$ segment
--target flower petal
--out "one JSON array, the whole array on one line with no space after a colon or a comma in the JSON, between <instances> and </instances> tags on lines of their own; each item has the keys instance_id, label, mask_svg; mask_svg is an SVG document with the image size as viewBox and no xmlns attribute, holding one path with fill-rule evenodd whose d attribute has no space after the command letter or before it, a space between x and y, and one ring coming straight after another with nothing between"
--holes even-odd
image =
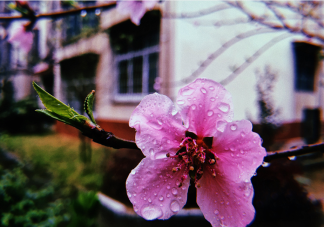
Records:
<instances>
[{"instance_id":1,"label":"flower petal","mask_svg":"<svg viewBox=\"0 0 324 227\"><path fill-rule=\"evenodd\" d=\"M211 223L213 227L219 226L244 227L254 219L255 210L252 204L253 193L254 194L252 185L250 181L246 182L242 181L238 183L230 180L221 175L216 171L216 175L215 179L211 174L211 171L205 171L202 177L199 181L201 187L197 189L197 202L206 219Z\"/></svg>"},{"instance_id":2,"label":"flower petal","mask_svg":"<svg viewBox=\"0 0 324 227\"><path fill-rule=\"evenodd\" d=\"M196 80L183 88L179 91L177 99L177 103L183 120L186 126L188 126L188 130L192 132L201 137L209 137L214 135L217 130L216 126L217 121L223 121L228 122L232 120L233 116L233 109L232 105L231 96L229 92L220 84L214 81L207 79L196 79Z\"/></svg>"},{"instance_id":3,"label":"flower petal","mask_svg":"<svg viewBox=\"0 0 324 227\"><path fill-rule=\"evenodd\" d=\"M188 188L190 183L189 178L185 179L181 187L179 187L181 176L189 174L182 171L172 172L172 168L177 165L178 162L174 159L168 158L153 160L148 158L144 158L135 169L133 169L127 179L126 184L127 194L131 202L134 206L134 209L137 214L148 220L159 219L167 219L178 212L186 204Z\"/></svg>"},{"instance_id":4,"label":"flower petal","mask_svg":"<svg viewBox=\"0 0 324 227\"><path fill-rule=\"evenodd\" d=\"M266 155L266 151L261 145L261 140L260 136L252 131L252 125L250 121L244 120L228 123L225 125L224 132L218 132L214 138L213 143L212 152L213 150L219 159L216 161L216 165L219 171L227 177L234 181L249 181L254 174L256 170L262 163L263 159Z\"/></svg>"},{"instance_id":5,"label":"flower petal","mask_svg":"<svg viewBox=\"0 0 324 227\"><path fill-rule=\"evenodd\" d=\"M136 144L142 151L144 155L152 159L165 158L167 153L174 155L178 151L180 143L185 135L185 130L180 115L176 110L172 101L166 96L155 93L144 97L140 104L135 109L130 118L129 126L136 129Z\"/></svg>"}]
</instances>

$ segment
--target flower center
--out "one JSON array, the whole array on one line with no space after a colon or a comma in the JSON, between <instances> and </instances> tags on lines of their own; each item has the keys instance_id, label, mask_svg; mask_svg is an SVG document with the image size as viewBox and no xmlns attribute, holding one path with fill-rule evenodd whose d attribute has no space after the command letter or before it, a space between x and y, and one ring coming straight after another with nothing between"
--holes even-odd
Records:
<instances>
[{"instance_id":1,"label":"flower center","mask_svg":"<svg viewBox=\"0 0 324 227\"><path fill-rule=\"evenodd\" d=\"M189 173L189 175L194 181L196 187L200 187L198 181L202 176L204 171L211 171L213 177L216 177L215 169L210 167L216 163L217 157L211 150L212 141L213 137L198 138L195 134L190 132L186 132L186 136L180 144L180 148L174 157L167 153L167 157L178 159L179 161L176 167L173 167L172 171L176 172L184 168L184 173ZM182 182L187 178L188 174L181 176L181 182L179 186L180 187L182 186Z\"/></svg>"}]
</instances>

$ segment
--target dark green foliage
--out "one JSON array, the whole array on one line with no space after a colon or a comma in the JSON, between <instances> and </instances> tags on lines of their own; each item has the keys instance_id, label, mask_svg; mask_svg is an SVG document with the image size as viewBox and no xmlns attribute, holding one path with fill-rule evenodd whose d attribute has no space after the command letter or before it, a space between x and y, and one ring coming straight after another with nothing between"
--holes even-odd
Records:
<instances>
[{"instance_id":1,"label":"dark green foliage","mask_svg":"<svg viewBox=\"0 0 324 227\"><path fill-rule=\"evenodd\" d=\"M45 184L40 187L35 183L33 179L28 178L27 176L19 166L12 169L3 169L1 165L0 174L1 174L0 181L0 217L1 219L0 226L21 227L37 226L40 227L48 227L61 226L70 219L66 213L65 206L66 202L60 199L55 198L54 193L54 188L49 184Z\"/></svg>"},{"instance_id":2,"label":"dark green foliage","mask_svg":"<svg viewBox=\"0 0 324 227\"><path fill-rule=\"evenodd\" d=\"M97 216L99 211L100 204L96 193L92 191L88 191L90 192L79 192L79 193L78 197L71 202L71 220L68 226L69 227L93 227L97 226L96 221Z\"/></svg>"}]
</instances>

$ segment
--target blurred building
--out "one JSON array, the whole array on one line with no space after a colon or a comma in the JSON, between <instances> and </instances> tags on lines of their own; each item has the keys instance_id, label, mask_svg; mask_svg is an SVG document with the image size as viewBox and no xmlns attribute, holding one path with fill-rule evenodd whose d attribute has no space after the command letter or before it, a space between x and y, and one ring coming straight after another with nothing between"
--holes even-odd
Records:
<instances>
[{"instance_id":1,"label":"blurred building","mask_svg":"<svg viewBox=\"0 0 324 227\"><path fill-rule=\"evenodd\" d=\"M175 99L179 88L194 80L197 76L225 82L225 86L232 94L234 106L235 120L248 119L257 124L261 122L260 108L256 88L258 82L256 70L262 74L267 65L276 76L271 95L273 108L279 110L277 121L283 124L282 130L275 135L278 140L301 136L301 122L309 121L310 128L319 124L315 119L322 120L323 112L319 113L316 109L323 109L323 64L318 56L323 48L321 40L306 38L302 33L290 33L285 30L272 30L249 35L249 31L256 31L264 29L261 25L250 20L239 10L232 7L210 13L207 9L217 9L217 4L225 4L214 1L190 1L190 3L181 1L165 1L156 4L154 9L146 13L139 26L134 25L127 15L120 14L113 3L109 9L103 10L99 8L70 15L55 21L41 20L36 25L35 41L38 48L39 59L46 59L50 66L39 78L46 89L79 112L83 112L82 102L90 90L96 90L95 109L95 117L102 128L124 138L134 139L134 130L128 127L128 121L131 113L145 95L155 92L159 92ZM38 3L39 12L68 10L72 7L58 1ZM323 34L323 28L315 26L324 23L323 5L317 9L317 24L306 24L309 31ZM9 44L2 40L1 46L7 46L1 50L1 59L13 59L17 62L18 56ZM289 23L307 23L303 19L286 11L282 11ZM0 63L6 67L16 64L15 74L22 72L21 67L29 65L25 63ZM72 127L57 123L58 132L71 132ZM94 6L103 2L86 1L79 2L79 6ZM265 11L257 3L250 6L250 10L260 13ZM17 83L17 88L26 89L23 85ZM236 73L237 69L243 72Z\"/></svg>"}]
</instances>

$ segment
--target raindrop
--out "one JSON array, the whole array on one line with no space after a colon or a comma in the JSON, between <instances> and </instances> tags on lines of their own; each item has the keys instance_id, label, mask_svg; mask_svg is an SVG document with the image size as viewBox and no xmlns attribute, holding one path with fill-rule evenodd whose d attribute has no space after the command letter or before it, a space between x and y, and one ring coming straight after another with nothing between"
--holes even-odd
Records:
<instances>
[{"instance_id":1,"label":"raindrop","mask_svg":"<svg viewBox=\"0 0 324 227\"><path fill-rule=\"evenodd\" d=\"M212 86L210 86L209 89L213 91L214 90L216 89Z\"/></svg>"},{"instance_id":2,"label":"raindrop","mask_svg":"<svg viewBox=\"0 0 324 227\"><path fill-rule=\"evenodd\" d=\"M174 200L175 201L171 202L170 207L171 211L176 213L177 212L180 210L180 205L178 201Z\"/></svg>"},{"instance_id":3,"label":"raindrop","mask_svg":"<svg viewBox=\"0 0 324 227\"><path fill-rule=\"evenodd\" d=\"M177 104L181 105L185 103L183 100L177 100Z\"/></svg>"},{"instance_id":4,"label":"raindrop","mask_svg":"<svg viewBox=\"0 0 324 227\"><path fill-rule=\"evenodd\" d=\"M184 90L183 88L182 95L187 96L192 95L194 91L194 89L190 88L185 88Z\"/></svg>"},{"instance_id":5,"label":"raindrop","mask_svg":"<svg viewBox=\"0 0 324 227\"><path fill-rule=\"evenodd\" d=\"M151 202L153 201L149 198L148 197L148 202L152 203Z\"/></svg>"},{"instance_id":6,"label":"raindrop","mask_svg":"<svg viewBox=\"0 0 324 227\"><path fill-rule=\"evenodd\" d=\"M95 13L98 17L101 13L101 10L100 9L96 9L95 12Z\"/></svg>"},{"instance_id":7,"label":"raindrop","mask_svg":"<svg viewBox=\"0 0 324 227\"><path fill-rule=\"evenodd\" d=\"M166 196L168 199L170 196L169 192Z\"/></svg>"},{"instance_id":8,"label":"raindrop","mask_svg":"<svg viewBox=\"0 0 324 227\"><path fill-rule=\"evenodd\" d=\"M177 195L178 192L176 188L172 188L171 192L172 192L173 195Z\"/></svg>"},{"instance_id":9,"label":"raindrop","mask_svg":"<svg viewBox=\"0 0 324 227\"><path fill-rule=\"evenodd\" d=\"M230 128L233 132L234 131L237 129L237 125L234 124L230 126Z\"/></svg>"},{"instance_id":10,"label":"raindrop","mask_svg":"<svg viewBox=\"0 0 324 227\"><path fill-rule=\"evenodd\" d=\"M213 115L215 113L211 110L210 109L207 113L207 114L209 117Z\"/></svg>"},{"instance_id":11,"label":"raindrop","mask_svg":"<svg viewBox=\"0 0 324 227\"><path fill-rule=\"evenodd\" d=\"M227 200L226 205L229 205L229 201L228 202Z\"/></svg>"},{"instance_id":12,"label":"raindrop","mask_svg":"<svg viewBox=\"0 0 324 227\"><path fill-rule=\"evenodd\" d=\"M131 193L127 192L128 197L131 198L132 197Z\"/></svg>"},{"instance_id":13,"label":"raindrop","mask_svg":"<svg viewBox=\"0 0 324 227\"><path fill-rule=\"evenodd\" d=\"M161 208L158 207L158 206L150 204L147 205L142 207L144 208L141 209L141 213L143 217L147 220L153 220L158 218L162 216L163 214Z\"/></svg>"},{"instance_id":14,"label":"raindrop","mask_svg":"<svg viewBox=\"0 0 324 227\"><path fill-rule=\"evenodd\" d=\"M214 99L216 98L212 97L211 96L210 101L214 102L216 100Z\"/></svg>"},{"instance_id":15,"label":"raindrop","mask_svg":"<svg viewBox=\"0 0 324 227\"><path fill-rule=\"evenodd\" d=\"M167 142L169 145L171 141L169 140L167 140Z\"/></svg>"},{"instance_id":16,"label":"raindrop","mask_svg":"<svg viewBox=\"0 0 324 227\"><path fill-rule=\"evenodd\" d=\"M195 110L196 109L196 105L193 104L191 107L192 110Z\"/></svg>"},{"instance_id":17,"label":"raindrop","mask_svg":"<svg viewBox=\"0 0 324 227\"><path fill-rule=\"evenodd\" d=\"M247 213L243 212L243 216L247 215L245 214Z\"/></svg>"},{"instance_id":18,"label":"raindrop","mask_svg":"<svg viewBox=\"0 0 324 227\"><path fill-rule=\"evenodd\" d=\"M176 115L178 111L174 108L171 113L173 117L175 115Z\"/></svg>"},{"instance_id":19,"label":"raindrop","mask_svg":"<svg viewBox=\"0 0 324 227\"><path fill-rule=\"evenodd\" d=\"M156 121L152 120L154 121L149 121L148 124L153 128L159 130L162 128L162 122L161 125L159 121Z\"/></svg>"},{"instance_id":20,"label":"raindrop","mask_svg":"<svg viewBox=\"0 0 324 227\"><path fill-rule=\"evenodd\" d=\"M178 179L176 182L177 187L178 186L180 185L180 181Z\"/></svg>"},{"instance_id":21,"label":"raindrop","mask_svg":"<svg viewBox=\"0 0 324 227\"><path fill-rule=\"evenodd\" d=\"M219 103L219 104L218 108L223 112L225 113L229 111L230 107L227 103L221 103L223 102Z\"/></svg>"},{"instance_id":22,"label":"raindrop","mask_svg":"<svg viewBox=\"0 0 324 227\"><path fill-rule=\"evenodd\" d=\"M200 91L204 94L208 93L207 92L205 88L201 88Z\"/></svg>"},{"instance_id":23,"label":"raindrop","mask_svg":"<svg viewBox=\"0 0 324 227\"><path fill-rule=\"evenodd\" d=\"M223 220L224 218L224 216L221 216L220 219Z\"/></svg>"},{"instance_id":24,"label":"raindrop","mask_svg":"<svg viewBox=\"0 0 324 227\"><path fill-rule=\"evenodd\" d=\"M131 173L133 176L136 172L134 168L131 172Z\"/></svg>"},{"instance_id":25,"label":"raindrop","mask_svg":"<svg viewBox=\"0 0 324 227\"><path fill-rule=\"evenodd\" d=\"M245 197L249 197L251 194L251 190L248 188L249 189L245 190L244 195Z\"/></svg>"},{"instance_id":26,"label":"raindrop","mask_svg":"<svg viewBox=\"0 0 324 227\"><path fill-rule=\"evenodd\" d=\"M217 121L216 126L216 127L219 131L224 132L225 128L227 123L224 121Z\"/></svg>"},{"instance_id":27,"label":"raindrop","mask_svg":"<svg viewBox=\"0 0 324 227\"><path fill-rule=\"evenodd\" d=\"M87 15L87 11L86 10L82 10L81 12L81 16L84 17Z\"/></svg>"},{"instance_id":28,"label":"raindrop","mask_svg":"<svg viewBox=\"0 0 324 227\"><path fill-rule=\"evenodd\" d=\"M170 189L170 186L168 184L167 189Z\"/></svg>"},{"instance_id":29,"label":"raindrop","mask_svg":"<svg viewBox=\"0 0 324 227\"><path fill-rule=\"evenodd\" d=\"M244 137L245 137L245 133L243 132L241 132L241 136Z\"/></svg>"},{"instance_id":30,"label":"raindrop","mask_svg":"<svg viewBox=\"0 0 324 227\"><path fill-rule=\"evenodd\" d=\"M219 214L219 210L218 212L217 208L214 212L215 215Z\"/></svg>"},{"instance_id":31,"label":"raindrop","mask_svg":"<svg viewBox=\"0 0 324 227\"><path fill-rule=\"evenodd\" d=\"M266 162L263 162L262 165L263 167L267 167L270 166L270 163Z\"/></svg>"},{"instance_id":32,"label":"raindrop","mask_svg":"<svg viewBox=\"0 0 324 227\"><path fill-rule=\"evenodd\" d=\"M157 120L158 124L162 125L163 123L161 119L159 117Z\"/></svg>"},{"instance_id":33,"label":"raindrop","mask_svg":"<svg viewBox=\"0 0 324 227\"><path fill-rule=\"evenodd\" d=\"M288 156L289 160L296 160L296 156L289 156L289 158Z\"/></svg>"},{"instance_id":34,"label":"raindrop","mask_svg":"<svg viewBox=\"0 0 324 227\"><path fill-rule=\"evenodd\" d=\"M137 194L135 193L133 195L135 198Z\"/></svg>"},{"instance_id":35,"label":"raindrop","mask_svg":"<svg viewBox=\"0 0 324 227\"><path fill-rule=\"evenodd\" d=\"M164 197L163 199L163 196L160 196L159 199L161 201L163 201Z\"/></svg>"},{"instance_id":36,"label":"raindrop","mask_svg":"<svg viewBox=\"0 0 324 227\"><path fill-rule=\"evenodd\" d=\"M149 151L152 159L154 159L154 149L152 147Z\"/></svg>"},{"instance_id":37,"label":"raindrop","mask_svg":"<svg viewBox=\"0 0 324 227\"><path fill-rule=\"evenodd\" d=\"M229 154L233 157L234 157L234 154L233 153Z\"/></svg>"}]
</instances>

